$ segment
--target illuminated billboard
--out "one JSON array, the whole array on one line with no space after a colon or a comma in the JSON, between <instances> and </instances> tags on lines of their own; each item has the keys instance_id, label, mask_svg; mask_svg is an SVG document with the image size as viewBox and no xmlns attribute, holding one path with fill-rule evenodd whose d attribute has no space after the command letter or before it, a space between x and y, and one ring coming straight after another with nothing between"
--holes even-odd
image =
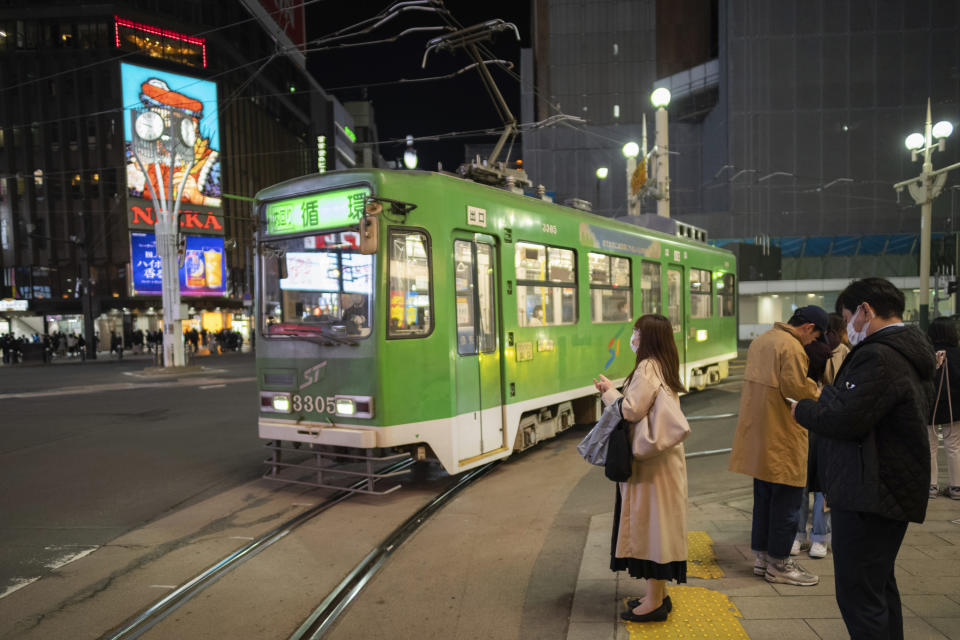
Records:
<instances>
[{"instance_id":1,"label":"illuminated billboard","mask_svg":"<svg viewBox=\"0 0 960 640\"><path fill-rule=\"evenodd\" d=\"M131 229L151 231L157 220L150 188L162 199L167 197L172 178L176 189L186 172L186 179L180 199L179 224L183 231L198 234L223 235L224 229L221 203L222 193L217 93L216 83L201 79L121 62L122 95L124 108L124 124L128 225Z\"/></svg>"},{"instance_id":2,"label":"illuminated billboard","mask_svg":"<svg viewBox=\"0 0 960 640\"><path fill-rule=\"evenodd\" d=\"M221 297L225 295L226 287L226 271L224 241L222 237L200 236L186 236L186 246L185 255L178 273L180 293L182 297ZM156 248L156 239L153 233L132 232L130 236L131 256L132 296L162 296L162 264Z\"/></svg>"}]
</instances>

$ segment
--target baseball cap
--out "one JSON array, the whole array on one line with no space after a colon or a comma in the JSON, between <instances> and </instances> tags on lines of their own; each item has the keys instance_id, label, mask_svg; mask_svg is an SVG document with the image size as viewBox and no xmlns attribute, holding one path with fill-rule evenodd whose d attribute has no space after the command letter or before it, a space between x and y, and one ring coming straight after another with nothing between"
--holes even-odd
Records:
<instances>
[{"instance_id":1,"label":"baseball cap","mask_svg":"<svg viewBox=\"0 0 960 640\"><path fill-rule=\"evenodd\" d=\"M828 313L822 308L815 305L809 305L796 309L793 315L796 318L801 320L805 323L813 323L821 333L818 339L822 342L827 342L826 335L828 324Z\"/></svg>"}]
</instances>

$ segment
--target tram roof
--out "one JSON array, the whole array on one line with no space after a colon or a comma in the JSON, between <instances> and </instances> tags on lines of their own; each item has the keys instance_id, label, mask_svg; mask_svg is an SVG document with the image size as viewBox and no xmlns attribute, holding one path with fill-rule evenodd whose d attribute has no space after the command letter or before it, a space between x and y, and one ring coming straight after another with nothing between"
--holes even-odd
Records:
<instances>
[{"instance_id":1,"label":"tram roof","mask_svg":"<svg viewBox=\"0 0 960 640\"><path fill-rule=\"evenodd\" d=\"M290 179L260 190L255 196L256 203L293 197L319 190L325 190L353 185L363 181L376 183L378 177L399 178L433 178L449 181L449 185L467 189L476 189L488 197L494 196L514 199L528 207L545 208L557 214L579 218L589 218L616 229L635 232L639 228L644 233L659 240L668 241L684 246L693 246L705 252L726 255L735 255L730 250L710 244L675 235L627 221L611 218L565 205L465 179L455 174L420 170L357 168L307 175Z\"/></svg>"}]
</instances>

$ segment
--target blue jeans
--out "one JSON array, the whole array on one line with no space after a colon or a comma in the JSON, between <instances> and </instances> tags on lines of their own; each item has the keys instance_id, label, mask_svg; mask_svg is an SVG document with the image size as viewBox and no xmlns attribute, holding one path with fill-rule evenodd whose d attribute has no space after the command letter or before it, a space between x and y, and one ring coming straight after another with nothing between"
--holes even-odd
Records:
<instances>
[{"instance_id":1,"label":"blue jeans","mask_svg":"<svg viewBox=\"0 0 960 640\"><path fill-rule=\"evenodd\" d=\"M831 524L830 513L824 511L825 498L822 492L814 492L813 523L810 538L811 542L827 544L830 540L831 534ZM797 528L796 539L802 543L807 539L806 528L809 511L809 494L805 489L800 506L797 511Z\"/></svg>"}]
</instances>

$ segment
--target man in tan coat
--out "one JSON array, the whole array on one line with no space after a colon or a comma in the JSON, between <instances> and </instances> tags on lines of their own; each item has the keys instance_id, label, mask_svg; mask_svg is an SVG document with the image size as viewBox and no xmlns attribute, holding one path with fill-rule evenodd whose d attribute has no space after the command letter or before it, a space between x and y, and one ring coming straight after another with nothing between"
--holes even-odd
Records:
<instances>
[{"instance_id":1,"label":"man in tan coat","mask_svg":"<svg viewBox=\"0 0 960 640\"><path fill-rule=\"evenodd\" d=\"M771 582L808 586L818 584L819 577L805 571L789 556L796 530L796 511L801 502L806 481L808 446L808 433L791 418L791 400L818 398L817 384L806 376L809 362L803 346L825 336L828 320L827 314L820 306L799 307L787 323L775 323L774 327L757 337L749 347L736 431L730 461L730 470L754 477L754 499L751 546L756 554L754 573Z\"/></svg>"}]
</instances>

